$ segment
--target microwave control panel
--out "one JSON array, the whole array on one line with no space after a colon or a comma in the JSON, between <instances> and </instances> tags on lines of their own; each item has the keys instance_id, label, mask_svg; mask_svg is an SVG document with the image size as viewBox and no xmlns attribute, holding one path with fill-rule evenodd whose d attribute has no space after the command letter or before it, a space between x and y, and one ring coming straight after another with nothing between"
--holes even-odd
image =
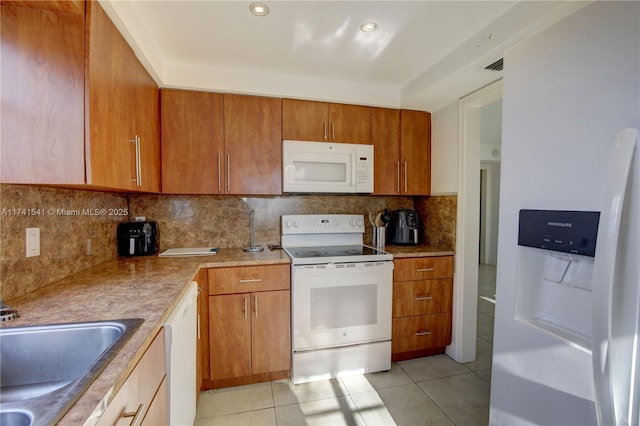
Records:
<instances>
[{"instance_id":1,"label":"microwave control panel","mask_svg":"<svg viewBox=\"0 0 640 426\"><path fill-rule=\"evenodd\" d=\"M374 149L373 145L357 145L356 160L356 184L358 192L373 192L373 163Z\"/></svg>"}]
</instances>

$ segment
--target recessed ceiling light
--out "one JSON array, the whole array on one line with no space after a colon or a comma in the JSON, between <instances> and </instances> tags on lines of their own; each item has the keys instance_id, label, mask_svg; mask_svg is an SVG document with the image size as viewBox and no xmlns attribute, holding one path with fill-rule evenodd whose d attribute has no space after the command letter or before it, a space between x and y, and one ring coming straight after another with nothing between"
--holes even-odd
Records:
<instances>
[{"instance_id":1,"label":"recessed ceiling light","mask_svg":"<svg viewBox=\"0 0 640 426\"><path fill-rule=\"evenodd\" d=\"M360 27L361 31L366 32L373 32L377 30L378 26L378 24L374 22L369 22L362 24Z\"/></svg>"},{"instance_id":2,"label":"recessed ceiling light","mask_svg":"<svg viewBox=\"0 0 640 426\"><path fill-rule=\"evenodd\" d=\"M267 5L263 3L259 2L252 2L249 7L251 12L251 13L257 16L264 16L268 14L269 13L269 9Z\"/></svg>"}]
</instances>

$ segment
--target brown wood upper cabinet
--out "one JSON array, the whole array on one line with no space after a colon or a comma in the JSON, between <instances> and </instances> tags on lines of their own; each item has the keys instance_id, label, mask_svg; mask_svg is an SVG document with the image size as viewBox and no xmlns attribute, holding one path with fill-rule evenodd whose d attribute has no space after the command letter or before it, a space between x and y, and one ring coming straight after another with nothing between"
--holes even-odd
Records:
<instances>
[{"instance_id":1,"label":"brown wood upper cabinet","mask_svg":"<svg viewBox=\"0 0 640 426\"><path fill-rule=\"evenodd\" d=\"M191 91L162 89L161 93L162 167L163 193L206 194L276 195L281 194L281 100L277 98L220 94Z\"/></svg>"},{"instance_id":2,"label":"brown wood upper cabinet","mask_svg":"<svg viewBox=\"0 0 640 426\"><path fill-rule=\"evenodd\" d=\"M379 108L371 108L371 134L375 155L374 195L430 195L431 179L431 116L428 112Z\"/></svg>"},{"instance_id":3,"label":"brown wood upper cabinet","mask_svg":"<svg viewBox=\"0 0 640 426\"><path fill-rule=\"evenodd\" d=\"M19 7L2 3L2 182L83 186L87 184L97 188L155 192L160 190L158 123L158 88L101 7L96 1L87 1L85 15L76 10L83 2L40 2L30 1ZM49 6L45 9L36 9L38 5Z\"/></svg>"},{"instance_id":4,"label":"brown wood upper cabinet","mask_svg":"<svg viewBox=\"0 0 640 426\"><path fill-rule=\"evenodd\" d=\"M160 170L158 119L159 92L156 84L140 63L132 50L101 7L96 1L89 1L86 8L86 32L88 51L86 59L86 89L88 102L86 109L85 135L87 147L87 183L94 186L139 191L160 192Z\"/></svg>"},{"instance_id":5,"label":"brown wood upper cabinet","mask_svg":"<svg viewBox=\"0 0 640 426\"><path fill-rule=\"evenodd\" d=\"M1 12L1 133L1 182L7 183L85 184L84 144L84 58L83 42L84 34L84 19L82 15L49 11L9 5L2 1Z\"/></svg>"},{"instance_id":6,"label":"brown wood upper cabinet","mask_svg":"<svg viewBox=\"0 0 640 426\"><path fill-rule=\"evenodd\" d=\"M161 138L162 160L162 193L179 194L224 194L224 143L223 94L181 90L161 89Z\"/></svg>"},{"instance_id":7,"label":"brown wood upper cabinet","mask_svg":"<svg viewBox=\"0 0 640 426\"><path fill-rule=\"evenodd\" d=\"M283 99L282 110L282 133L283 139L290 140L337 142L341 143L350 143L371 144L371 107L362 106L289 99Z\"/></svg>"},{"instance_id":8,"label":"brown wood upper cabinet","mask_svg":"<svg viewBox=\"0 0 640 426\"><path fill-rule=\"evenodd\" d=\"M225 166L226 170L225 194L255 195L277 195L282 194L282 151L281 145L282 137L281 129L282 113L281 98L234 95L224 94L224 103Z\"/></svg>"}]
</instances>

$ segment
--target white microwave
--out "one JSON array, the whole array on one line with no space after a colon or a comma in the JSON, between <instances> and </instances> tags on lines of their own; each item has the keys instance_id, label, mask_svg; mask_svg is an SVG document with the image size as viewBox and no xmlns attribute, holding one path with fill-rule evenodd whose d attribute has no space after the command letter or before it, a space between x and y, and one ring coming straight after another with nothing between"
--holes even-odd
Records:
<instances>
[{"instance_id":1,"label":"white microwave","mask_svg":"<svg viewBox=\"0 0 640 426\"><path fill-rule=\"evenodd\" d=\"M374 155L373 145L283 140L283 192L289 193L373 193Z\"/></svg>"}]
</instances>

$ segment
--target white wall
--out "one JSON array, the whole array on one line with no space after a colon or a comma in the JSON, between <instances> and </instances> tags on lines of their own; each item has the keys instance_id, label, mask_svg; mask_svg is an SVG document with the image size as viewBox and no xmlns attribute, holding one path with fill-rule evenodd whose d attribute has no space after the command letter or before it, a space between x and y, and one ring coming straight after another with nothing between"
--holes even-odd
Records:
<instances>
[{"instance_id":1,"label":"white wall","mask_svg":"<svg viewBox=\"0 0 640 426\"><path fill-rule=\"evenodd\" d=\"M459 122L459 109L458 100L432 113L432 185L431 189L432 195L456 194L458 190L458 168Z\"/></svg>"}]
</instances>

